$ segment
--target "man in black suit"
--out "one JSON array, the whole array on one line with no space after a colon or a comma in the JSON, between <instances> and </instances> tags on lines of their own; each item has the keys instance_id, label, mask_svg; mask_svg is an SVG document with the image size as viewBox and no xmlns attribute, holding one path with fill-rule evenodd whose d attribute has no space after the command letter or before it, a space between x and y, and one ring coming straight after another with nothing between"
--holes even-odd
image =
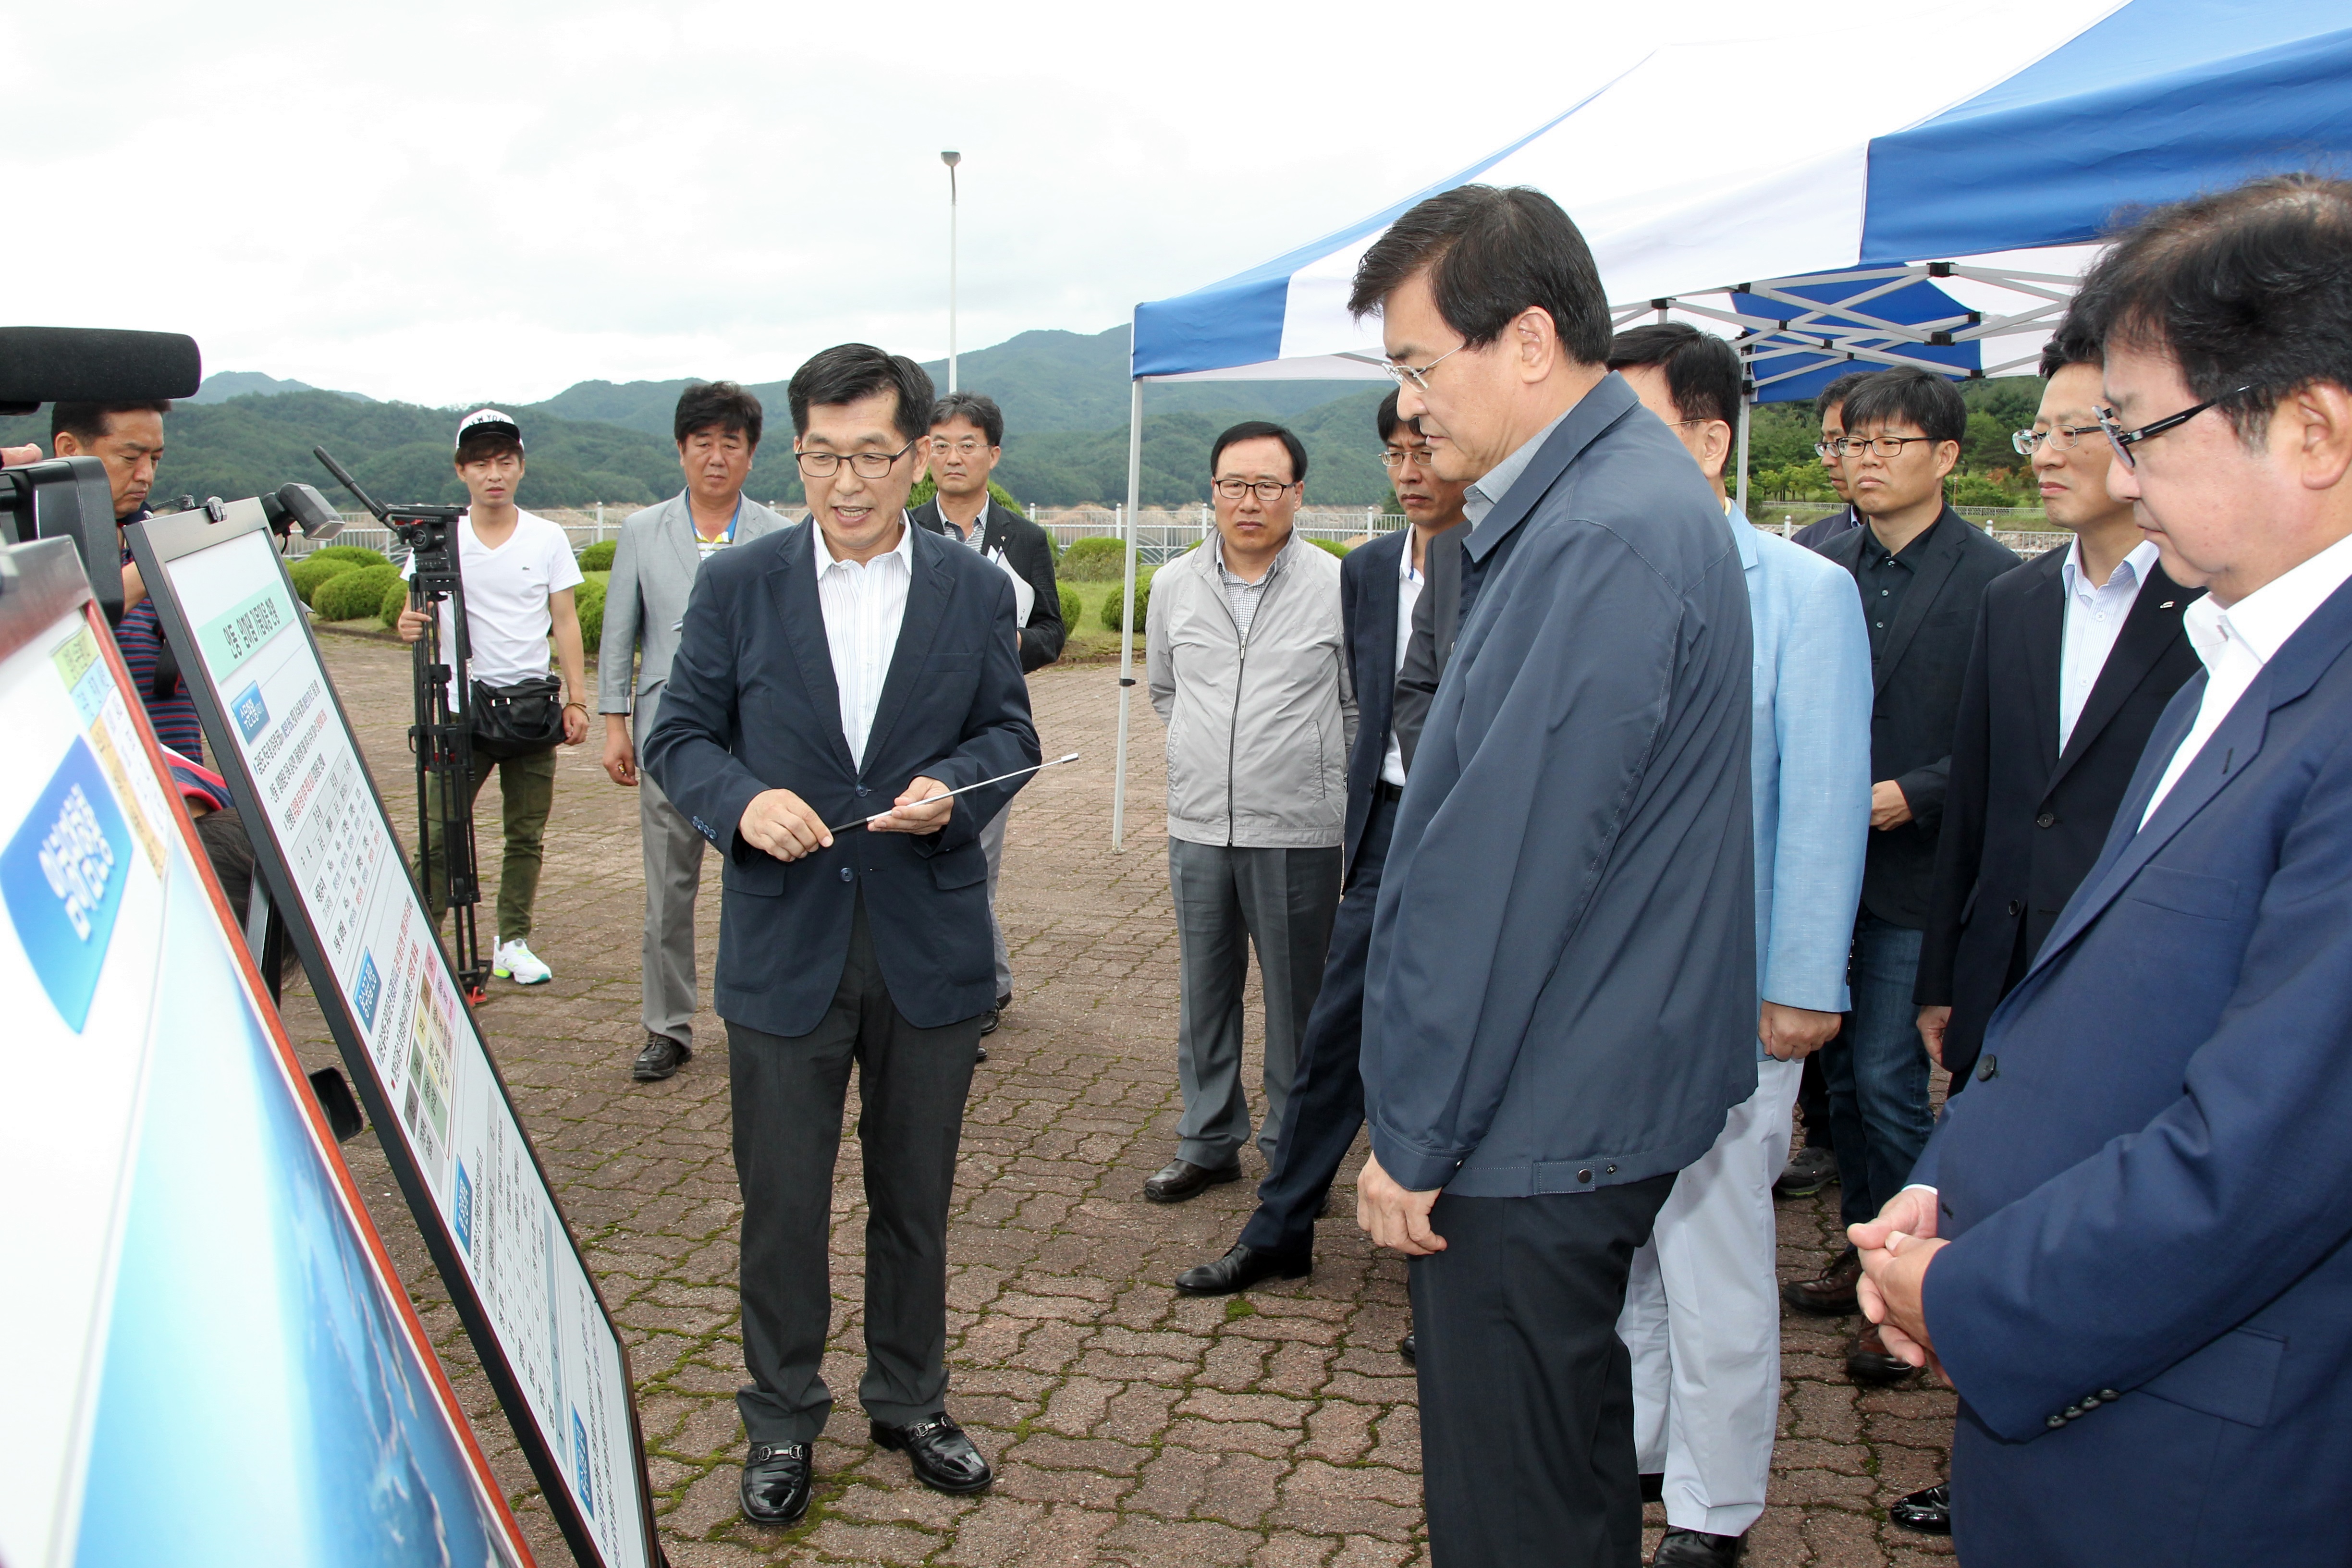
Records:
<instances>
[{"instance_id":1,"label":"man in black suit","mask_svg":"<svg viewBox=\"0 0 2352 1568\"><path fill-rule=\"evenodd\" d=\"M1054 565L1054 548L1045 530L1009 507L992 501L989 479L1001 459L1004 416L992 398L958 391L936 402L927 447L937 495L908 514L916 525L965 543L1014 579L1022 668L1025 675L1057 659L1066 637ZM982 1037L993 1032L1012 998L1010 955L995 912L1009 810L996 815L982 830L982 842L988 864L988 889L996 985L994 1004L982 1021Z\"/></svg>"},{"instance_id":2,"label":"man in black suit","mask_svg":"<svg viewBox=\"0 0 2352 1568\"><path fill-rule=\"evenodd\" d=\"M1393 391L1376 412L1384 462L1410 526L1354 550L1343 560L1340 579L1344 635L1358 701L1358 728L1349 763L1341 899L1334 922L1323 979L1302 1037L1298 1064L1274 1160L1258 1190L1258 1206L1236 1243L1223 1257L1180 1274L1175 1288L1187 1294L1232 1294L1273 1275L1296 1279L1312 1271L1315 1223L1365 1114L1360 1064L1365 967L1381 879L1408 768L1427 709L1426 696L1408 712L1401 682L1416 627L1426 637L1437 576L1458 599L1461 552L1454 529L1464 521L1465 481L1439 479L1427 467L1428 448L1414 425L1399 417Z\"/></svg>"},{"instance_id":3,"label":"man in black suit","mask_svg":"<svg viewBox=\"0 0 2352 1568\"><path fill-rule=\"evenodd\" d=\"M758 1523L790 1523L808 1507L812 1446L833 1405L820 1371L832 1308L827 1269L832 1183L851 1067L858 1069L866 1223L864 1328L868 1358L858 1391L877 1444L908 1452L918 1479L942 1492L974 1493L993 1475L945 1409L945 1227L980 1023L993 995L981 826L1003 809L1022 781L986 782L1037 763L1040 754L1015 647L1014 590L1006 574L974 552L907 523L903 503L922 466L934 389L919 365L866 344L819 353L793 375L788 395L811 518L714 556L697 574L660 716L645 744L644 767L722 857L722 919L713 1001L728 1026L735 1159L744 1204L740 1270L744 1356L752 1382L738 1394L751 1445L740 1486L744 1513Z\"/></svg>"},{"instance_id":4,"label":"man in black suit","mask_svg":"<svg viewBox=\"0 0 2352 1568\"><path fill-rule=\"evenodd\" d=\"M1968 411L1951 383L1926 370L1895 369L1867 377L1846 399L1840 447L1852 500L1866 523L1821 550L1857 577L1873 653L1872 827L1851 966L1852 1015L1841 1035L1824 1052L1844 1223L1866 1222L1903 1186L1934 1125L1928 1100L1928 1065L1913 1004L1963 677L1984 587L2019 558L1944 504L1942 484L1958 459ZM1855 1312L1859 1254L1849 1245L1822 1276L1784 1287L1784 1298L1799 1310L1829 1316ZM1875 1324L1865 1323L1847 1352L1848 1373L1861 1382L1899 1382L1916 1369L1886 1350Z\"/></svg>"},{"instance_id":5,"label":"man in black suit","mask_svg":"<svg viewBox=\"0 0 2352 1568\"><path fill-rule=\"evenodd\" d=\"M2181 588L2163 570L2130 505L2114 500L2105 485L2112 453L2097 426L2102 357L2098 343L2076 331L2054 338L2041 361L2047 384L2033 426L2015 438L2035 470L2050 521L2074 533L2074 541L1996 579L1986 591L1963 689L1916 994L1918 1028L1929 1052L1951 1074L1950 1094L1967 1088L1992 1008L2021 980L2073 893L2095 863L2150 733L2172 696L2200 665L2182 624L2183 609L2204 591ZM1949 1531L1948 1488L1941 1484L1905 1497L1888 1510L1894 1522L1937 1534Z\"/></svg>"}]
</instances>

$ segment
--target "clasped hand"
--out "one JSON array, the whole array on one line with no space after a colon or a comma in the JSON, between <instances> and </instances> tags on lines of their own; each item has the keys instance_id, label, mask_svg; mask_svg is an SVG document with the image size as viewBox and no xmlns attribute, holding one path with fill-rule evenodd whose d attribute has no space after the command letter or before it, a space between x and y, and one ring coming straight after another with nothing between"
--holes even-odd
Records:
<instances>
[{"instance_id":1,"label":"clasped hand","mask_svg":"<svg viewBox=\"0 0 2352 1568\"><path fill-rule=\"evenodd\" d=\"M1358 1222L1376 1245L1391 1247L1411 1257L1426 1256L1446 1249L1447 1242L1431 1228L1428 1216L1440 1192L1433 1190L1417 1192L1405 1189L1382 1169L1376 1154L1369 1157L1358 1179Z\"/></svg>"},{"instance_id":2,"label":"clasped hand","mask_svg":"<svg viewBox=\"0 0 2352 1568\"><path fill-rule=\"evenodd\" d=\"M1926 1366L1950 1383L1937 1357L1924 1316L1924 1277L1936 1254L1949 1243L1937 1237L1937 1194L1929 1188L1914 1186L1895 1194L1874 1220L1849 1226L1849 1238L1858 1250L1864 1275L1856 1287L1858 1300L1866 1317L1879 1327L1886 1349L1913 1366Z\"/></svg>"},{"instance_id":3,"label":"clasped hand","mask_svg":"<svg viewBox=\"0 0 2352 1568\"><path fill-rule=\"evenodd\" d=\"M783 861L793 861L834 843L833 836L817 814L795 792L773 788L752 797L738 827L746 843ZM918 775L894 801L891 809L865 825L867 831L921 835L935 832L945 826L953 809L953 799L931 798L945 795L948 786L930 777Z\"/></svg>"}]
</instances>

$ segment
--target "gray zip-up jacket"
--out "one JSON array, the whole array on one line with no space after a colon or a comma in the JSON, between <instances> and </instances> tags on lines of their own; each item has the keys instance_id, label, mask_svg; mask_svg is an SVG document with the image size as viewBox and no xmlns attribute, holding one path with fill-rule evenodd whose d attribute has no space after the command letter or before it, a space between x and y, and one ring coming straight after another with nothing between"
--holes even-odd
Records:
<instances>
[{"instance_id":1,"label":"gray zip-up jacket","mask_svg":"<svg viewBox=\"0 0 2352 1568\"><path fill-rule=\"evenodd\" d=\"M1345 654L1339 559L1295 532L1272 565L1245 640L1225 595L1214 544L1196 548L1160 569L1152 582L1147 617L1147 675L1151 701L1168 726L1169 835L1175 839L1234 847L1328 847L1341 844L1346 813L1346 768L1356 724L1356 707Z\"/></svg>"}]
</instances>

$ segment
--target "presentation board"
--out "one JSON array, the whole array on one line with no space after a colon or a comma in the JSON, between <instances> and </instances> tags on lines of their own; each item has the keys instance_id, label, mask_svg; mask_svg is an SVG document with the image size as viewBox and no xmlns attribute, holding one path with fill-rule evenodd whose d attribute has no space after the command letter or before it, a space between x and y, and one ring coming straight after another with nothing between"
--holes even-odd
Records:
<instances>
[{"instance_id":1,"label":"presentation board","mask_svg":"<svg viewBox=\"0 0 2352 1568\"><path fill-rule=\"evenodd\" d=\"M125 531L202 718L212 764L231 781L264 877L433 1256L568 1541L583 1563L639 1568L660 1563L627 1357L401 857L397 840L257 501L232 502L216 523L204 510L152 519Z\"/></svg>"},{"instance_id":2,"label":"presentation board","mask_svg":"<svg viewBox=\"0 0 2352 1568\"><path fill-rule=\"evenodd\" d=\"M0 1560L15 1568L203 1568L208 1564L521 1565L531 1560L388 1260L235 929L70 542L59 538L7 550L0 576L0 725L15 761L0 773L0 991L8 1005L0 1038Z\"/></svg>"}]
</instances>

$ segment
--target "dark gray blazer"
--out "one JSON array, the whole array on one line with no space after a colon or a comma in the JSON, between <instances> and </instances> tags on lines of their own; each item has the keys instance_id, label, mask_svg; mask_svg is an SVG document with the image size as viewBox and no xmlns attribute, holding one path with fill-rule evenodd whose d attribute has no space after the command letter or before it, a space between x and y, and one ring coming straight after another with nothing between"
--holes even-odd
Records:
<instances>
[{"instance_id":1,"label":"dark gray blazer","mask_svg":"<svg viewBox=\"0 0 2352 1568\"><path fill-rule=\"evenodd\" d=\"M1352 551L1342 560L1340 578L1343 636L1356 695L1357 722L1348 763L1346 816L1343 832L1343 879L1354 862L1377 791L1390 736L1393 699L1398 695L1396 609L1401 561L1412 535L1409 525Z\"/></svg>"},{"instance_id":2,"label":"dark gray blazer","mask_svg":"<svg viewBox=\"0 0 2352 1568\"><path fill-rule=\"evenodd\" d=\"M1750 763L1751 626L1742 566L1720 505L1677 440L1612 374L1571 408L1466 543L1479 585L1419 742L1380 892L1368 967L1362 1067L1373 1145L1385 1170L1409 1188L1499 1197L1588 1191L1675 1172L1703 1155L1755 1084L1757 979Z\"/></svg>"},{"instance_id":3,"label":"dark gray blazer","mask_svg":"<svg viewBox=\"0 0 2352 1568\"><path fill-rule=\"evenodd\" d=\"M1034 597L1029 616L1020 629L1022 668L1024 674L1056 661L1066 640L1050 538L1038 524L992 499L988 506L980 554L992 557L999 552L1033 588ZM946 538L950 534L936 499L908 511L915 525Z\"/></svg>"},{"instance_id":4,"label":"dark gray blazer","mask_svg":"<svg viewBox=\"0 0 2352 1568\"><path fill-rule=\"evenodd\" d=\"M1462 569L1469 528L1459 525L1433 541L1425 557L1423 591L1416 602L1404 662L1398 672L1392 721L1408 775L1434 696L1457 638L1462 604Z\"/></svg>"}]
</instances>

